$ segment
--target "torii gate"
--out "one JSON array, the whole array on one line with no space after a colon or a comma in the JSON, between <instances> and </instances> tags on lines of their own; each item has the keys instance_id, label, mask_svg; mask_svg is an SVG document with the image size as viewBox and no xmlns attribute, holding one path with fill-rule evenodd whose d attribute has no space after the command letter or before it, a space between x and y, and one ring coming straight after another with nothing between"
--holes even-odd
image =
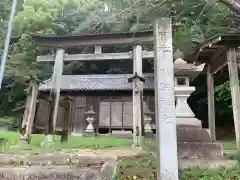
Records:
<instances>
[{"instance_id":1,"label":"torii gate","mask_svg":"<svg viewBox=\"0 0 240 180\"><path fill-rule=\"evenodd\" d=\"M54 133L58 110L61 78L62 74L64 61L114 60L125 59L133 59L133 72L135 76L129 80L133 82L133 146L138 147L142 147L143 143L143 131L142 98L144 77L142 77L142 59L150 58L154 59L155 79L155 107L157 138L159 152L158 159L161 169L159 169L159 179L178 180L178 165L177 154L176 131L174 85L174 69L177 64L173 66L172 38L171 19L167 18L163 18L156 21L154 25L154 33L150 31L130 33L106 34L94 35L57 37L49 36L33 35L33 39L37 42L38 45L57 49L56 55L44 56L39 56L37 59L38 62L54 62L53 81L53 86L50 94L53 101L51 117L52 126L49 130L50 135ZM118 44L133 44L133 52L117 53L102 53L102 46L107 45L115 45ZM94 54L77 54L71 55L65 54L65 49L70 47L89 46L95 46L95 50ZM154 51L146 51L142 50L142 43L148 43L152 44L154 40Z\"/></svg>"}]
</instances>

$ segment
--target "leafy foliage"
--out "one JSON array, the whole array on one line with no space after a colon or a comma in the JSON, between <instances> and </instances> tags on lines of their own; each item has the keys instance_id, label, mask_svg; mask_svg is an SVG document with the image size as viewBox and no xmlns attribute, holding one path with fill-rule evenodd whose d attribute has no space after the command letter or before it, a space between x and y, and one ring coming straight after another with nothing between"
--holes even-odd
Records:
<instances>
[{"instance_id":1,"label":"leafy foliage","mask_svg":"<svg viewBox=\"0 0 240 180\"><path fill-rule=\"evenodd\" d=\"M236 180L240 178L240 172L238 168L230 169L229 169L222 168L213 170L207 169L199 169L187 170L183 171L183 172L180 178L182 180L190 180L188 179L195 180L200 180L198 179L205 180L218 180L227 179Z\"/></svg>"},{"instance_id":2,"label":"leafy foliage","mask_svg":"<svg viewBox=\"0 0 240 180\"><path fill-rule=\"evenodd\" d=\"M173 21L174 37L174 48L182 50L186 55L193 51L193 46L192 41L197 42L201 41L214 34L232 31L236 31L236 26L232 23L236 17L225 5L211 1L199 0L121 0L57 0L53 1L45 0L24 0L24 2L20 2L18 12L15 18L14 27L14 34L18 35L18 40L12 42L4 80L4 86L0 94L0 114L11 114L13 108L23 105L25 96L25 89L31 76L37 76L41 79L48 78L52 72L52 66L48 64L36 64L36 55L41 54L54 53L54 50L41 48L37 47L31 38L31 33L37 33L57 35L78 34L87 34L107 32L148 30L152 28L152 22L159 17L171 17ZM74 62L66 64L64 68L64 73L82 74L87 73L124 73L131 72L132 68L132 64L128 62L114 62L91 62L90 63ZM3 36L10 10L10 0L2 0L0 6L0 37L4 37ZM74 49L67 49L68 53L90 52L92 48L76 48ZM110 47L107 52L129 50L129 47ZM147 62L144 65L144 71L148 72L152 72L152 62ZM145 47L149 49L152 47Z\"/></svg>"},{"instance_id":3,"label":"leafy foliage","mask_svg":"<svg viewBox=\"0 0 240 180\"><path fill-rule=\"evenodd\" d=\"M221 106L222 105L226 106L221 110L228 109L228 107L232 107L231 102L231 96L230 85L229 81L226 82L220 85L216 86L215 90L216 96L216 100L217 102L221 102ZM223 112L225 111L220 111Z\"/></svg>"}]
</instances>

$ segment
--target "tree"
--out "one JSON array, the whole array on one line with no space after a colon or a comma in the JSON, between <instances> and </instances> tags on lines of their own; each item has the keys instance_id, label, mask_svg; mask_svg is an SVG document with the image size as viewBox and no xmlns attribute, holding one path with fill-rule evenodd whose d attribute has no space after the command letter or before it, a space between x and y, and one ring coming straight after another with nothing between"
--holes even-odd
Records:
<instances>
[{"instance_id":1,"label":"tree","mask_svg":"<svg viewBox=\"0 0 240 180\"><path fill-rule=\"evenodd\" d=\"M172 17L174 28L174 48L179 49L187 54L193 52L192 41L201 41L218 32L224 33L236 28L232 24L234 14L224 5L220 3L210 3L203 0L139 0L60 0L53 1L45 0L25 0L15 18L14 29L14 33L20 38L12 43L8 62L6 68L6 73L4 81L4 88L0 94L0 108L2 114L11 113L11 109L20 106L24 103L25 94L24 89L27 87L29 78L33 75L43 79L50 77L52 70L52 66L48 64L40 65L36 63L36 58L37 54L42 54L53 53L53 49L46 49L37 47L31 38L31 33L37 33L57 35L78 34L85 34L122 31L135 31L152 29L152 21L158 17ZM64 72L69 73L81 74L86 73L126 73L131 72L132 68L129 64L104 62L104 63L93 62L89 63L73 62L65 65ZM9 3L3 5L7 7L6 9L0 6L0 26L2 19L7 20L9 11ZM67 50L70 53L89 52L90 48L71 48ZM130 50L126 47L113 47L108 48L109 53L120 49ZM148 62L148 68L144 67L147 72L151 72L153 65ZM150 46L145 49L153 48Z\"/></svg>"}]
</instances>

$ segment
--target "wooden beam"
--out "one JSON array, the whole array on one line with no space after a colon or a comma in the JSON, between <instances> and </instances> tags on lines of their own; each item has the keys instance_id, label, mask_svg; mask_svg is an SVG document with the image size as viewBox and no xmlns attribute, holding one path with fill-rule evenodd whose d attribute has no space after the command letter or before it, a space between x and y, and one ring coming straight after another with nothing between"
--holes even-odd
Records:
<instances>
[{"instance_id":1,"label":"wooden beam","mask_svg":"<svg viewBox=\"0 0 240 180\"><path fill-rule=\"evenodd\" d=\"M201 52L207 52L205 53L213 52L217 49L214 48L205 48L204 50L203 48Z\"/></svg>"},{"instance_id":2,"label":"wooden beam","mask_svg":"<svg viewBox=\"0 0 240 180\"><path fill-rule=\"evenodd\" d=\"M27 97L26 105L21 128L21 140L25 141L29 143L30 143L30 139L32 131L33 122L35 117L36 106L37 104L37 100L39 89L39 87L37 83L33 80L30 83L30 90Z\"/></svg>"},{"instance_id":3,"label":"wooden beam","mask_svg":"<svg viewBox=\"0 0 240 180\"><path fill-rule=\"evenodd\" d=\"M217 36L216 38L210 40L205 42L206 43L203 43L199 49L200 50L196 53L195 60L196 62L202 50L207 47L211 46L216 43L217 43L222 40L222 37L221 36Z\"/></svg>"},{"instance_id":4,"label":"wooden beam","mask_svg":"<svg viewBox=\"0 0 240 180\"><path fill-rule=\"evenodd\" d=\"M32 38L37 42L37 44L40 46L56 48L65 48L76 47L96 45L106 45L125 44L123 45L130 44L134 44L137 42L141 44L142 43L152 44L153 38L152 34L145 35L137 37L135 36L134 38L134 32L133 35L132 35L128 37L112 37L103 39L99 38L85 39L78 39L78 37L75 37L74 40L72 36L69 40L69 38L63 38L65 37L59 38L53 38L49 39L49 38L36 37L36 36Z\"/></svg>"},{"instance_id":5,"label":"wooden beam","mask_svg":"<svg viewBox=\"0 0 240 180\"><path fill-rule=\"evenodd\" d=\"M227 57L229 73L230 84L232 101L233 115L234 119L234 123L236 138L236 144L238 149L240 149L240 115L239 90L239 81L237 64L236 59L236 49L234 48L229 48L227 53Z\"/></svg>"},{"instance_id":6,"label":"wooden beam","mask_svg":"<svg viewBox=\"0 0 240 180\"><path fill-rule=\"evenodd\" d=\"M154 25L154 49L155 57L154 61L155 83L155 113L157 137L157 157L158 167L157 172L159 173L157 179L166 180L178 180L178 168L177 145L176 126L175 107L174 84L174 71L173 60L172 37L172 32L171 19L167 18L163 18L156 21Z\"/></svg>"},{"instance_id":7,"label":"wooden beam","mask_svg":"<svg viewBox=\"0 0 240 180\"><path fill-rule=\"evenodd\" d=\"M209 63L208 65L207 77L208 87L207 85L208 93L208 121L210 133L211 139L214 141L216 141L216 137L215 122L215 106L214 89L214 77L211 73L211 67Z\"/></svg>"},{"instance_id":8,"label":"wooden beam","mask_svg":"<svg viewBox=\"0 0 240 180\"><path fill-rule=\"evenodd\" d=\"M54 134L55 132L57 117L59 105L60 93L60 88L62 73L63 69L63 65L64 49L58 49L56 55L56 57L53 72L52 88L50 92L50 97L52 98L52 102L53 102L51 106L49 122L48 134Z\"/></svg>"},{"instance_id":9,"label":"wooden beam","mask_svg":"<svg viewBox=\"0 0 240 180\"><path fill-rule=\"evenodd\" d=\"M33 123L35 116L37 101L38 94L39 90L39 85L34 81L32 81L32 98L30 102L30 110L28 120L29 118L29 124L27 126L26 131L28 134L28 136L31 136Z\"/></svg>"},{"instance_id":10,"label":"wooden beam","mask_svg":"<svg viewBox=\"0 0 240 180\"><path fill-rule=\"evenodd\" d=\"M225 46L223 47L218 49L211 58L210 60L211 68L211 74L215 74L227 65L226 51L226 47Z\"/></svg>"},{"instance_id":11,"label":"wooden beam","mask_svg":"<svg viewBox=\"0 0 240 180\"><path fill-rule=\"evenodd\" d=\"M206 47L209 47L210 45L210 47L216 43L217 43L222 40L222 37L220 36L218 36L214 38L208 41L207 41L201 45L200 51Z\"/></svg>"},{"instance_id":12,"label":"wooden beam","mask_svg":"<svg viewBox=\"0 0 240 180\"><path fill-rule=\"evenodd\" d=\"M25 106L25 108L24 112L21 126L20 131L20 141L24 142L23 143L27 142L28 138L26 135L26 128L28 120L28 116L30 109L30 104L32 96L31 87L31 82L30 85L28 86L30 86L28 90L27 95Z\"/></svg>"},{"instance_id":13,"label":"wooden beam","mask_svg":"<svg viewBox=\"0 0 240 180\"><path fill-rule=\"evenodd\" d=\"M225 50L222 50L222 53L219 53L215 54L215 60L214 60L210 62L211 66L211 74L215 74L222 69L227 65L227 54ZM218 55L220 56L217 56Z\"/></svg>"},{"instance_id":14,"label":"wooden beam","mask_svg":"<svg viewBox=\"0 0 240 180\"><path fill-rule=\"evenodd\" d=\"M143 135L142 129L143 125L142 122L142 118L141 109L142 111L141 104L141 97L143 90L143 85L139 78L135 78L134 80L133 78L133 146L136 147L143 147ZM142 47L141 45L137 45L132 48L134 48L133 51L134 56L133 59L133 73L136 74L141 77L143 75L142 70Z\"/></svg>"},{"instance_id":15,"label":"wooden beam","mask_svg":"<svg viewBox=\"0 0 240 180\"><path fill-rule=\"evenodd\" d=\"M211 48L215 48L219 49L222 48L226 48L226 46L224 45L214 45L216 44L213 45L211 44L207 47Z\"/></svg>"},{"instance_id":16,"label":"wooden beam","mask_svg":"<svg viewBox=\"0 0 240 180\"><path fill-rule=\"evenodd\" d=\"M79 54L71 55L65 54L64 57L64 61L90 61L95 60L93 61L112 60L120 60L129 59L133 59L133 54L132 52L128 52L126 53L112 53L94 54ZM54 62L55 60L55 55L47 55L45 56L38 56L37 58L37 62ZM152 51L143 51L142 54L142 58L146 59L147 58L154 58L154 52Z\"/></svg>"}]
</instances>

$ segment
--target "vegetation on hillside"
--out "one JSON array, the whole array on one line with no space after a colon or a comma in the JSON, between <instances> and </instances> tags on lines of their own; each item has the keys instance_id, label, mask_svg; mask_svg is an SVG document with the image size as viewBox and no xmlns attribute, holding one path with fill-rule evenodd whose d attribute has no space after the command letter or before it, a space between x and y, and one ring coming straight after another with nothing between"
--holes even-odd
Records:
<instances>
[{"instance_id":1,"label":"vegetation on hillside","mask_svg":"<svg viewBox=\"0 0 240 180\"><path fill-rule=\"evenodd\" d=\"M195 46L201 41L217 33L238 32L238 25L239 21L238 16L239 12L228 1L184 0L82 0L57 0L53 1L45 0L23 0L19 1L18 10L15 19L13 36L18 37L12 40L8 62L6 68L3 88L0 94L0 115L6 115L13 114L12 109L23 105L25 100L25 89L31 76L35 76L41 79L45 79L51 76L52 70L52 65L48 64L36 64L36 56L40 54L54 53L53 49L38 48L31 38L31 33L37 33L57 35L78 34L88 34L106 32L147 30L152 28L152 22L159 17L171 17L173 21L174 39L174 50L179 49L187 55L193 52ZM64 66L64 74L109 73L128 73L132 71L132 65L127 62L115 62L108 61L100 63L94 62L87 63L79 62L72 62ZM11 2L10 0L1 0L0 5L0 44L3 45L4 35L9 15ZM205 90L203 80L199 80L198 85L202 89L197 89L195 107L206 107L206 95L203 94ZM83 52L91 51L89 48L72 48L67 50L70 53ZM153 65L151 61L144 64L144 72L153 72ZM219 99L219 103L225 103L225 97L221 96L222 90L226 87L220 86L217 91ZM120 51L129 47L111 47L106 51ZM21 115L22 111L14 112ZM149 49L152 47L144 47ZM230 106L227 106L228 111Z\"/></svg>"}]
</instances>

